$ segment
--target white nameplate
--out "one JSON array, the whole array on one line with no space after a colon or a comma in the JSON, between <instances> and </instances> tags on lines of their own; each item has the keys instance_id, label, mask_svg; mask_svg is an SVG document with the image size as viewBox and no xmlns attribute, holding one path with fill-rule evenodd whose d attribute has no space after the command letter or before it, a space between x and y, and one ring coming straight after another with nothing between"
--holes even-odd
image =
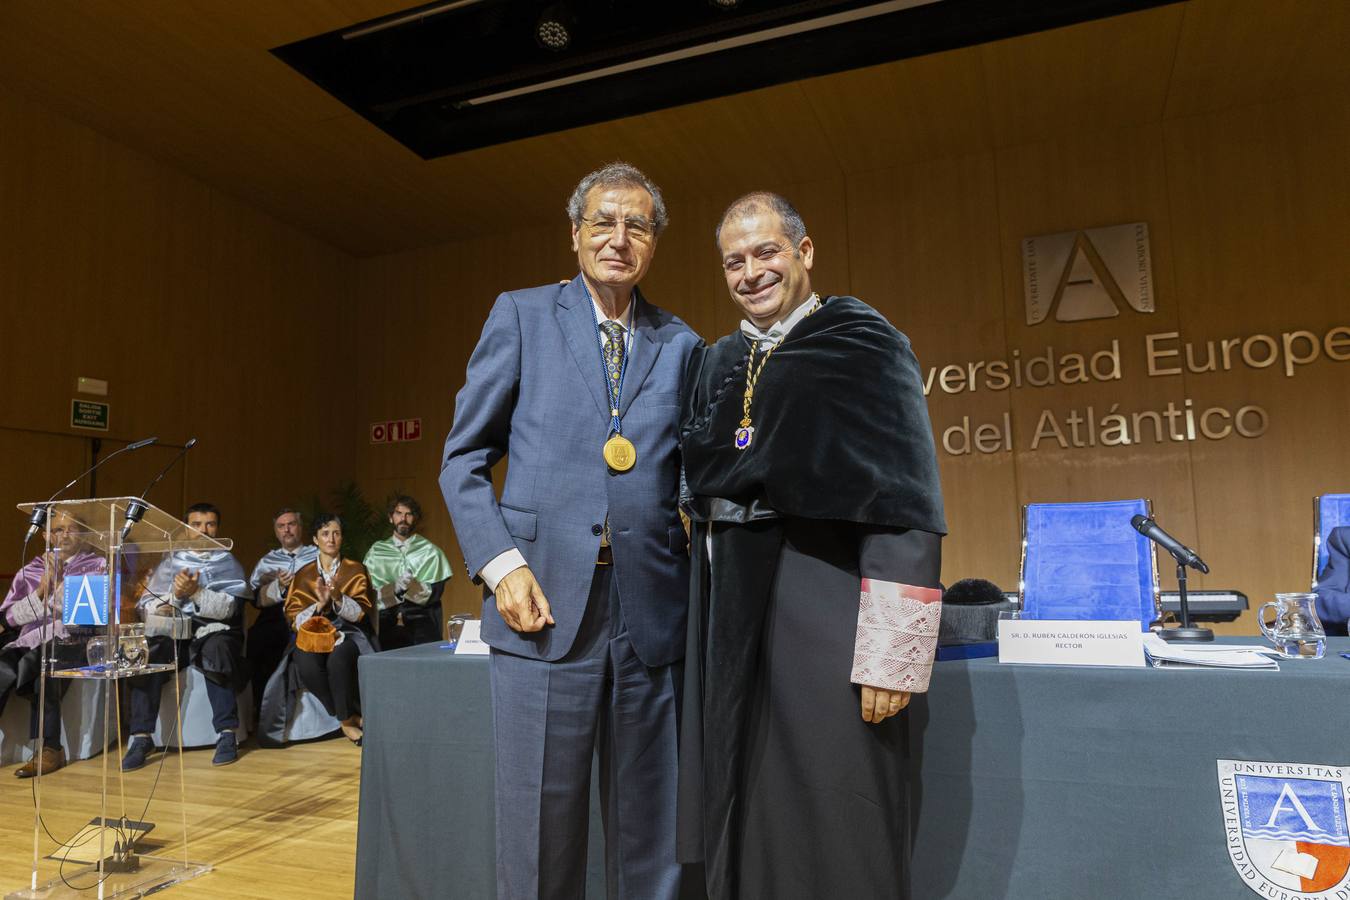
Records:
<instances>
[{"instance_id":1,"label":"white nameplate","mask_svg":"<svg viewBox=\"0 0 1350 900\"><path fill-rule=\"evenodd\" d=\"M482 639L480 634L481 620L469 619L464 622L454 651L456 655L490 655L490 647Z\"/></svg>"},{"instance_id":2,"label":"white nameplate","mask_svg":"<svg viewBox=\"0 0 1350 900\"><path fill-rule=\"evenodd\" d=\"M999 621L999 663L1133 667L1144 667L1145 661L1140 627L1138 621L1094 621L1006 619Z\"/></svg>"}]
</instances>

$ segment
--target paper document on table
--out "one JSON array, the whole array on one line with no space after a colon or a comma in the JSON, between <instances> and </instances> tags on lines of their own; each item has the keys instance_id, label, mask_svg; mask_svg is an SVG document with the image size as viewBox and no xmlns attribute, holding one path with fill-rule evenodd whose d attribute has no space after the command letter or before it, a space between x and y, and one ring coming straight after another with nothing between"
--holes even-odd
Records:
<instances>
[{"instance_id":1,"label":"paper document on table","mask_svg":"<svg viewBox=\"0 0 1350 900\"><path fill-rule=\"evenodd\" d=\"M476 619L465 620L454 650L456 655L490 655L490 647L480 637L481 621Z\"/></svg>"},{"instance_id":2,"label":"paper document on table","mask_svg":"<svg viewBox=\"0 0 1350 900\"><path fill-rule=\"evenodd\" d=\"M1252 669L1278 671L1279 663L1261 653L1265 648L1253 645L1195 644L1174 644L1166 642L1155 634L1150 633L1143 638L1144 649L1153 667L1171 667L1190 666L1216 668Z\"/></svg>"}]
</instances>

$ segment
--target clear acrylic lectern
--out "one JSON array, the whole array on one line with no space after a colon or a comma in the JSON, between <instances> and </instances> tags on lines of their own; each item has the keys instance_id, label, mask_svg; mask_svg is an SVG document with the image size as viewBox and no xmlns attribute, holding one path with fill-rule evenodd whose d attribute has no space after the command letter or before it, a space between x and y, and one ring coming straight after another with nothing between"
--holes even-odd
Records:
<instances>
[{"instance_id":1,"label":"clear acrylic lectern","mask_svg":"<svg viewBox=\"0 0 1350 900\"><path fill-rule=\"evenodd\" d=\"M170 751L138 772L122 773L119 752L124 743L118 704L129 677L178 670L176 640L174 662L150 664L145 631L135 607L156 567L171 553L230 550L232 541L209 538L143 500L126 497L19 504L24 513L48 506L41 583L26 599L42 627L41 674L35 695L40 712L54 679L78 679L82 690L95 692L102 712L100 777L95 781L53 773L45 792L41 773L34 780L33 867L29 886L6 895L6 900L139 897L211 871L209 865L190 860L181 731L181 698L176 695L174 735L168 746L179 745L175 762ZM141 515L128 526L127 508Z\"/></svg>"}]
</instances>

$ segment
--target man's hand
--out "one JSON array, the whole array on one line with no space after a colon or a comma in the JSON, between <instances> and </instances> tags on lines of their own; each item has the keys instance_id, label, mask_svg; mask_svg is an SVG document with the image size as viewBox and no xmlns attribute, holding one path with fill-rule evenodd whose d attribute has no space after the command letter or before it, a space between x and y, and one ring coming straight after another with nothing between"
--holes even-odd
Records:
<instances>
[{"instance_id":1,"label":"man's hand","mask_svg":"<svg viewBox=\"0 0 1350 900\"><path fill-rule=\"evenodd\" d=\"M861 716L864 721L875 724L897 714L909 704L910 692L889 690L867 686L861 686Z\"/></svg>"},{"instance_id":2,"label":"man's hand","mask_svg":"<svg viewBox=\"0 0 1350 900\"><path fill-rule=\"evenodd\" d=\"M49 599L53 594L59 576L56 570L56 559L54 553L48 552L44 556L44 567L36 591L37 596L41 599Z\"/></svg>"},{"instance_id":3,"label":"man's hand","mask_svg":"<svg viewBox=\"0 0 1350 900\"><path fill-rule=\"evenodd\" d=\"M541 588L528 566L522 566L509 573L499 581L495 593L497 609L509 627L518 632L529 633L541 631L545 625L555 625L549 604Z\"/></svg>"},{"instance_id":4,"label":"man's hand","mask_svg":"<svg viewBox=\"0 0 1350 900\"><path fill-rule=\"evenodd\" d=\"M199 588L198 576L194 573L190 573L185 570L181 570L174 576L173 589L175 597L180 600L185 600L195 594Z\"/></svg>"},{"instance_id":5,"label":"man's hand","mask_svg":"<svg viewBox=\"0 0 1350 900\"><path fill-rule=\"evenodd\" d=\"M294 576L294 572L279 570L275 570L274 576L275 580L279 583L282 588L289 588Z\"/></svg>"}]
</instances>

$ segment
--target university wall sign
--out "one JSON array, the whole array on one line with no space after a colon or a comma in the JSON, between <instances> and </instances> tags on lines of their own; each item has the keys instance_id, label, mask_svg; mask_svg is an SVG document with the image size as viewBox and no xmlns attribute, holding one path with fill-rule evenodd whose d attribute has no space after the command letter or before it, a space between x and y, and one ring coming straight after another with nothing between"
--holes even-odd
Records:
<instances>
[{"instance_id":1,"label":"university wall sign","mask_svg":"<svg viewBox=\"0 0 1350 900\"><path fill-rule=\"evenodd\" d=\"M1200 377L1236 369L1271 370L1290 378L1313 363L1350 361L1350 326L1338 325L1318 334L1302 328L1275 334L1258 333L1190 341L1174 330L1146 334L1138 345L1123 348L1119 337L1102 346L1068 349L1047 345L1028 354L1013 348L1009 357L932 365L923 371L923 390L927 397L1122 381L1136 371L1149 378ZM1271 421L1265 408L1239 399L1198 408L1191 398L1180 397L1155 408L1131 408L1129 391L1122 391L1120 401L1067 409L1042 409L1030 436L1017 442L1010 412L991 422L973 422L967 415L935 436L948 455L1010 452L1019 447L1035 451L1044 446L1064 449L1262 437ZM1022 242L1027 326L1032 328L1048 320L1070 323L1155 312L1148 223L1134 223L1027 238Z\"/></svg>"}]
</instances>

